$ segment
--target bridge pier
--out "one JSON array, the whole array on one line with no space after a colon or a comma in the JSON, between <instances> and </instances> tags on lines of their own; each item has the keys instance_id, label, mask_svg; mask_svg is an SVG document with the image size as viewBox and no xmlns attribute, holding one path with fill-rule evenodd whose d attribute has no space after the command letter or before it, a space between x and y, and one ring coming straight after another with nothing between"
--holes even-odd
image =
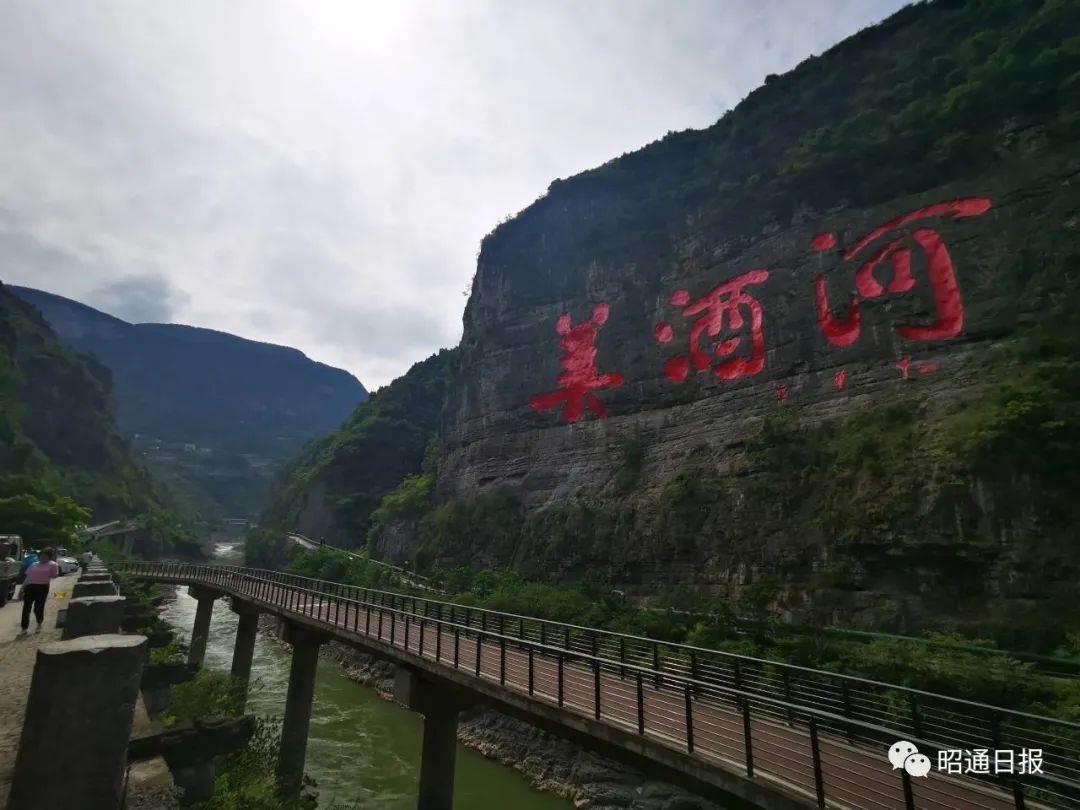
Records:
<instances>
[{"instance_id":1,"label":"bridge pier","mask_svg":"<svg viewBox=\"0 0 1080 810\"><path fill-rule=\"evenodd\" d=\"M277 771L278 790L285 799L298 799L301 790L314 691L319 648L327 638L290 622L283 622L283 639L293 647L291 668L281 735L281 741Z\"/></svg>"},{"instance_id":2,"label":"bridge pier","mask_svg":"<svg viewBox=\"0 0 1080 810\"><path fill-rule=\"evenodd\" d=\"M204 661L207 642L214 601L223 595L217 591L192 584L189 588L189 595L197 600L196 614L189 647L188 664L201 667Z\"/></svg>"},{"instance_id":3,"label":"bridge pier","mask_svg":"<svg viewBox=\"0 0 1080 810\"><path fill-rule=\"evenodd\" d=\"M452 810L453 805L458 716L462 707L457 695L444 687L440 687L423 680L417 673L400 666L395 673L395 699L407 708L424 715L424 725L418 798L418 810Z\"/></svg>"},{"instance_id":4,"label":"bridge pier","mask_svg":"<svg viewBox=\"0 0 1080 810\"><path fill-rule=\"evenodd\" d=\"M246 703L246 699L252 665L258 622L260 611L251 604L234 597L231 601L231 609L238 614L238 623L231 669L231 675L242 683L241 704Z\"/></svg>"}]
</instances>

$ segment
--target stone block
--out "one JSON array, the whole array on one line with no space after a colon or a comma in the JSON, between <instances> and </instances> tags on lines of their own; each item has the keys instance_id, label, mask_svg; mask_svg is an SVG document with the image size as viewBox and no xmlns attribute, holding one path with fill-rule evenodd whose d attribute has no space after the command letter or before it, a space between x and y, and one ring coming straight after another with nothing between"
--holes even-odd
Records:
<instances>
[{"instance_id":1,"label":"stone block","mask_svg":"<svg viewBox=\"0 0 1080 810\"><path fill-rule=\"evenodd\" d=\"M37 654L7 807L11 810L49 810L76 805L97 810L116 810L121 806L128 745L143 666L147 656L147 639L141 636L99 635L41 645Z\"/></svg>"},{"instance_id":2,"label":"stone block","mask_svg":"<svg viewBox=\"0 0 1080 810\"><path fill-rule=\"evenodd\" d=\"M68 602L67 615L63 630L63 639L67 640L93 635L113 634L119 631L126 601L125 597L113 595L109 596L78 596Z\"/></svg>"},{"instance_id":3,"label":"stone block","mask_svg":"<svg viewBox=\"0 0 1080 810\"><path fill-rule=\"evenodd\" d=\"M101 573L88 572L79 577L77 581L79 583L104 582L112 582L112 575L106 571Z\"/></svg>"},{"instance_id":4,"label":"stone block","mask_svg":"<svg viewBox=\"0 0 1080 810\"><path fill-rule=\"evenodd\" d=\"M115 586L111 581L103 582L96 582L84 583L80 581L75 584L72 593L73 598L91 597L98 596L114 596L118 593Z\"/></svg>"}]
</instances>

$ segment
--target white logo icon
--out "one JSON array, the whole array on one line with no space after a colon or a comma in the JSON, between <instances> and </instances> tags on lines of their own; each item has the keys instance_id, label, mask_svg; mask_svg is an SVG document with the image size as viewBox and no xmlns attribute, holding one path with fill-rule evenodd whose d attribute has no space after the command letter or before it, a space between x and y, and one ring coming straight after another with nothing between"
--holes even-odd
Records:
<instances>
[{"instance_id":1,"label":"white logo icon","mask_svg":"<svg viewBox=\"0 0 1080 810\"><path fill-rule=\"evenodd\" d=\"M925 755L917 753L908 756L904 762L904 769L911 777L926 777L931 769L931 760Z\"/></svg>"},{"instance_id":2,"label":"white logo icon","mask_svg":"<svg viewBox=\"0 0 1080 810\"><path fill-rule=\"evenodd\" d=\"M888 758L893 767L893 770L903 767L906 759L913 754L918 754L918 750L915 745L907 741L902 740L895 743L891 746L888 752Z\"/></svg>"}]
</instances>

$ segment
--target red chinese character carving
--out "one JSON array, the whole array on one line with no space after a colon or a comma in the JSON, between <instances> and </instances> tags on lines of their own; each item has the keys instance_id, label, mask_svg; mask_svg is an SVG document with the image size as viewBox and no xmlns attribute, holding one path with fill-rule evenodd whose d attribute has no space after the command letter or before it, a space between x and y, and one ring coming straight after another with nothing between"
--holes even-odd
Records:
<instances>
[{"instance_id":1,"label":"red chinese character carving","mask_svg":"<svg viewBox=\"0 0 1080 810\"><path fill-rule=\"evenodd\" d=\"M901 358L897 364L901 372L902 378L906 380L909 379L910 369L911 363L910 358L905 356Z\"/></svg>"},{"instance_id":2,"label":"red chinese character carving","mask_svg":"<svg viewBox=\"0 0 1080 810\"><path fill-rule=\"evenodd\" d=\"M886 293L903 293L913 288L916 282L911 272L912 248L905 245L905 236L901 235L884 244L863 259L855 275L855 286L859 293L850 295L850 313L845 320L831 314L827 298L824 274L819 274L815 280L815 298L818 320L824 334L834 346L848 346L858 338L860 329L859 295L866 299L876 298ZM963 328L964 311L951 257L937 231L919 226L909 236L924 253L938 318L930 325L900 324L895 329L908 340L933 340L955 337ZM990 199L971 197L937 203L897 217L860 238L844 254L844 261L854 261L864 250L882 236L915 220L950 213L956 219L980 215L990 209ZM813 250L824 251L835 245L835 236L830 233L816 235L811 242ZM888 259L893 274L884 287L875 276L875 270Z\"/></svg>"},{"instance_id":3,"label":"red chinese character carving","mask_svg":"<svg viewBox=\"0 0 1080 810\"><path fill-rule=\"evenodd\" d=\"M788 388L786 384L782 383L777 383L774 388L777 399L779 402L783 403L787 402L788 396Z\"/></svg>"},{"instance_id":4,"label":"red chinese character carving","mask_svg":"<svg viewBox=\"0 0 1080 810\"><path fill-rule=\"evenodd\" d=\"M684 307L682 313L686 318L698 316L691 327L689 342L689 354L677 356L666 361L663 370L669 380L682 383L688 375L691 365L700 372L710 366L713 354L723 359L712 366L714 374L721 379L730 380L759 373L763 369L765 356L762 326L763 314L760 303L742 289L748 285L764 283L769 277L768 269L758 268L739 275L719 285L692 303L688 291L679 290L672 294L670 301L673 305ZM703 333L715 339L726 325L729 330L740 330L744 325L743 307L748 311L750 328L750 357L733 357L742 343L743 337L735 336L719 342L711 352L702 348L701 341ZM661 343L670 342L673 332L670 323L663 322L654 327L654 336Z\"/></svg>"},{"instance_id":5,"label":"red chinese character carving","mask_svg":"<svg viewBox=\"0 0 1080 810\"><path fill-rule=\"evenodd\" d=\"M573 325L569 313L562 315L556 322L556 332L562 336L557 344L566 352L560 359L561 372L557 375L558 390L529 397L533 408L546 410L563 403L563 420L569 423L576 422L581 416L584 403L599 419L607 416L607 409L591 392L596 389L620 386L623 382L623 375L615 373L599 374L595 361L597 351L594 344L600 326L606 322L609 312L609 304L599 303L594 306L593 313L590 319Z\"/></svg>"},{"instance_id":6,"label":"red chinese character carving","mask_svg":"<svg viewBox=\"0 0 1080 810\"><path fill-rule=\"evenodd\" d=\"M933 361L921 361L915 365L921 375L929 375L935 373L939 367L937 363Z\"/></svg>"},{"instance_id":7,"label":"red chinese character carving","mask_svg":"<svg viewBox=\"0 0 1080 810\"><path fill-rule=\"evenodd\" d=\"M834 374L834 384L837 390L841 390L844 388L846 381L846 370L842 368Z\"/></svg>"}]
</instances>

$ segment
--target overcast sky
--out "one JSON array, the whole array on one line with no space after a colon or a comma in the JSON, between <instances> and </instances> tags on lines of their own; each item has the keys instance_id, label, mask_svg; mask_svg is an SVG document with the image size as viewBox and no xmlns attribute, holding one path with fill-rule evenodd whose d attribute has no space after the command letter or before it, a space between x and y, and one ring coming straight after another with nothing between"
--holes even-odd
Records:
<instances>
[{"instance_id":1,"label":"overcast sky","mask_svg":"<svg viewBox=\"0 0 1080 810\"><path fill-rule=\"evenodd\" d=\"M903 5L899 0L456 0L422 2L340 0L0 0L0 280L65 295L130 321L184 322L299 348L314 359L348 369L373 390L439 348L455 345L480 239L495 225L539 197L554 178L572 175L676 130L709 126L771 73L781 73Z\"/></svg>"}]
</instances>

